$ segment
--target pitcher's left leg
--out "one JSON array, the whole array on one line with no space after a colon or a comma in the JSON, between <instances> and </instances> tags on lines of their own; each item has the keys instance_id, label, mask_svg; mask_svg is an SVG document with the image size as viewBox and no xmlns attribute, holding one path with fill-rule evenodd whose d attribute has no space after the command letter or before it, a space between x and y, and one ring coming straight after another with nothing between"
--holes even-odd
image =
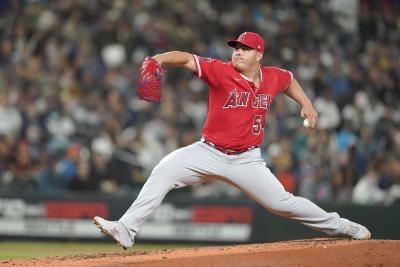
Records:
<instances>
[{"instance_id":1,"label":"pitcher's left leg","mask_svg":"<svg viewBox=\"0 0 400 267\"><path fill-rule=\"evenodd\" d=\"M233 183L268 210L275 214L289 218L299 222L310 228L324 232L330 235L340 234L344 234L356 239L370 239L370 233L366 228L362 226L341 218L336 212L327 212L325 211L309 200L304 198L295 196L284 189L282 185L266 166L262 163L258 162L236 165L229 169L227 177ZM356 233L357 228L359 231Z\"/></svg>"}]
</instances>

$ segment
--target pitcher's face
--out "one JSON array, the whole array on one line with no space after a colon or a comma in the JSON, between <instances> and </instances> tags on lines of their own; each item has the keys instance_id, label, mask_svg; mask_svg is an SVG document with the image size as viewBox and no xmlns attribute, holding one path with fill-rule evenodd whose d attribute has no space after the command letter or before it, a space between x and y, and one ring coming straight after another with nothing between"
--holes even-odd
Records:
<instances>
[{"instance_id":1,"label":"pitcher's face","mask_svg":"<svg viewBox=\"0 0 400 267\"><path fill-rule=\"evenodd\" d=\"M240 43L236 43L235 49L232 55L232 63L235 69L239 71L245 71L254 67L254 65L258 65L262 57L262 53L260 53L254 49L251 48Z\"/></svg>"}]
</instances>

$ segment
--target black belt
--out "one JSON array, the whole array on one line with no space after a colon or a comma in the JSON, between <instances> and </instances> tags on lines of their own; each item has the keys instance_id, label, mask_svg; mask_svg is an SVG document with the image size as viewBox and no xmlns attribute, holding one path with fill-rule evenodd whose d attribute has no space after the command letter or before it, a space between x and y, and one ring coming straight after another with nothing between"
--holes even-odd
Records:
<instances>
[{"instance_id":1,"label":"black belt","mask_svg":"<svg viewBox=\"0 0 400 267\"><path fill-rule=\"evenodd\" d=\"M224 154L231 155L238 155L245 152L255 148L259 146L254 146L244 149L236 150L238 149L228 149L220 147L211 142L203 137L202 137L201 141L210 146L224 153Z\"/></svg>"}]
</instances>

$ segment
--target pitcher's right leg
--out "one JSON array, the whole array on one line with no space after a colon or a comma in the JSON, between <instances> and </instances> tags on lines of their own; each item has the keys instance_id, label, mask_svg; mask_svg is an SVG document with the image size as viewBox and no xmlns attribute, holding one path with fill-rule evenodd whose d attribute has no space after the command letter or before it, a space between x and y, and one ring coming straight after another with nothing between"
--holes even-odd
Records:
<instances>
[{"instance_id":1,"label":"pitcher's right leg","mask_svg":"<svg viewBox=\"0 0 400 267\"><path fill-rule=\"evenodd\" d=\"M202 147L197 143L191 145L177 150L171 153L161 160L159 164L155 167L153 171L141 190L137 198L121 218L112 225L99 226L110 236L109 232L115 233L112 237L125 248L133 246L135 236L148 217L158 208L168 192L174 188L178 188L212 179L213 171L218 168L218 160L207 150ZM117 231L107 230L106 227L111 228L116 227ZM125 237L129 234L129 238Z\"/></svg>"}]
</instances>

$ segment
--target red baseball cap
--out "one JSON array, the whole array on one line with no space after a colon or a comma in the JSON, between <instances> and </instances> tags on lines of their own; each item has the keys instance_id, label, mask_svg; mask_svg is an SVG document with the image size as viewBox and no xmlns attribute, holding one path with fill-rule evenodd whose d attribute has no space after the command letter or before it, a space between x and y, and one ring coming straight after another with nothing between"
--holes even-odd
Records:
<instances>
[{"instance_id":1,"label":"red baseball cap","mask_svg":"<svg viewBox=\"0 0 400 267\"><path fill-rule=\"evenodd\" d=\"M264 41L262 37L258 34L253 32L244 32L239 36L237 40L230 40L226 43L230 46L234 48L237 43L240 43L256 50L261 53L264 53Z\"/></svg>"}]
</instances>

